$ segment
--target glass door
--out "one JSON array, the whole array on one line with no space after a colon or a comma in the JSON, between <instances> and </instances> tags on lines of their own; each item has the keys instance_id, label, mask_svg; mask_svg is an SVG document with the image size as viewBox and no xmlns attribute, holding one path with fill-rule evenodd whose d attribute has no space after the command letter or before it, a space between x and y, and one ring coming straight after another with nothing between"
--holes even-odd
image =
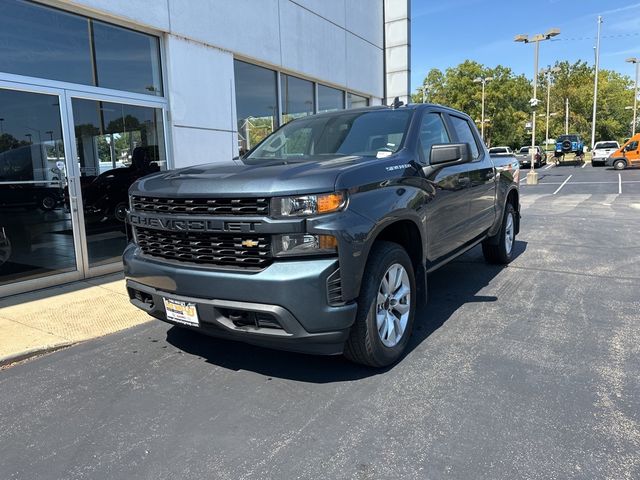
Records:
<instances>
[{"instance_id":1,"label":"glass door","mask_svg":"<svg viewBox=\"0 0 640 480\"><path fill-rule=\"evenodd\" d=\"M132 183L144 176L165 169L167 164L164 136L163 110L159 107L71 97L69 103L72 115L75 138L74 146L80 185L82 210L80 216L83 227L83 245L86 271L89 276L121 269L121 257L127 242L125 220L128 207L128 190Z\"/></svg>"},{"instance_id":2,"label":"glass door","mask_svg":"<svg viewBox=\"0 0 640 480\"><path fill-rule=\"evenodd\" d=\"M46 91L24 91L6 87L3 83L0 87L0 296L80 278L81 274L78 243L77 218L74 214L75 184L69 181L69 164L64 140L63 115L64 105L62 92Z\"/></svg>"}]
</instances>

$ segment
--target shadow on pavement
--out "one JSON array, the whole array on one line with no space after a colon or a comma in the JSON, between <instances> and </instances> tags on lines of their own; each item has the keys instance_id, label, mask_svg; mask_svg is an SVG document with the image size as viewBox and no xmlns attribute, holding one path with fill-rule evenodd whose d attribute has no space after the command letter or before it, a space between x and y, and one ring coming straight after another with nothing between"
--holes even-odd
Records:
<instances>
[{"instance_id":1,"label":"shadow on pavement","mask_svg":"<svg viewBox=\"0 0 640 480\"><path fill-rule=\"evenodd\" d=\"M208 363L224 368L237 371L243 370L255 372L266 376L312 383L329 383L361 379L384 373L394 368L375 369L353 364L341 356L315 356L268 349L230 340L213 338L191 330L173 326L167 333L167 341L172 345L192 355L201 357ZM410 353L450 318L453 313L463 305L469 303L497 302L498 297L477 295L504 267L486 264L483 260L480 247L477 247L429 276L429 304L418 306L413 334L406 353ZM514 259L526 250L526 242L516 241L514 248Z\"/></svg>"}]
</instances>

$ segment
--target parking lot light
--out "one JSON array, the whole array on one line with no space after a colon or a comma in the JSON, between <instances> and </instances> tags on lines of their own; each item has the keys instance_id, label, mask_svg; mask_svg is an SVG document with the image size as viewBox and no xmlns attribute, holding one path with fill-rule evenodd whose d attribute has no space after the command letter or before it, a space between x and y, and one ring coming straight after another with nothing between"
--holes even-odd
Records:
<instances>
[{"instance_id":1,"label":"parking lot light","mask_svg":"<svg viewBox=\"0 0 640 480\"><path fill-rule=\"evenodd\" d=\"M537 94L538 61L539 59L539 45L541 41L548 40L560 34L560 30L556 28L552 28L543 34L538 34L531 36L522 34L518 35L514 38L514 42L529 43L535 43L534 56L533 96L531 100L532 111L532 138L531 159L531 167L527 177L527 185L533 185L538 184L538 175L535 171L536 133L536 108L538 103Z\"/></svg>"},{"instance_id":2,"label":"parking lot light","mask_svg":"<svg viewBox=\"0 0 640 480\"><path fill-rule=\"evenodd\" d=\"M481 134L483 141L485 137L484 133L485 115L485 91L486 83L494 79L492 77L478 77L473 80L474 83L482 83L482 90L481 113Z\"/></svg>"},{"instance_id":3,"label":"parking lot light","mask_svg":"<svg viewBox=\"0 0 640 480\"><path fill-rule=\"evenodd\" d=\"M552 83L551 76L552 73L559 73L561 70L558 66L547 69L543 69L541 73L546 76L547 84L547 91L546 114L546 124L545 145L547 144L549 137L549 117L553 116L550 112L550 92Z\"/></svg>"},{"instance_id":4,"label":"parking lot light","mask_svg":"<svg viewBox=\"0 0 640 480\"><path fill-rule=\"evenodd\" d=\"M633 117L632 136L636 134L637 111L638 84L639 71L640 65L640 58L636 57L626 58L626 62L635 64L635 75L634 94Z\"/></svg>"}]
</instances>

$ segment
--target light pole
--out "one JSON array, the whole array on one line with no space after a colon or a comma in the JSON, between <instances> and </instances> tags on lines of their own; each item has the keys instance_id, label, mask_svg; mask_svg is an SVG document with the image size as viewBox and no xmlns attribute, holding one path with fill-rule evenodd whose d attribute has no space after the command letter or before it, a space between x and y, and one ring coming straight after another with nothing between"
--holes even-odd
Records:
<instances>
[{"instance_id":1,"label":"light pole","mask_svg":"<svg viewBox=\"0 0 640 480\"><path fill-rule=\"evenodd\" d=\"M568 135L569 127L569 97L565 98L565 135Z\"/></svg>"},{"instance_id":2,"label":"light pole","mask_svg":"<svg viewBox=\"0 0 640 480\"><path fill-rule=\"evenodd\" d=\"M635 64L635 74L634 95L633 116L632 137L636 132L637 110L638 85L638 81L640 62L640 58L636 57L626 58L626 62Z\"/></svg>"},{"instance_id":3,"label":"light pole","mask_svg":"<svg viewBox=\"0 0 640 480\"><path fill-rule=\"evenodd\" d=\"M595 69L594 92L593 106L592 125L591 146L592 150L595 143L596 121L597 105L598 83L599 68L600 46L600 35L601 31L602 17L598 15L597 40L595 50Z\"/></svg>"},{"instance_id":4,"label":"light pole","mask_svg":"<svg viewBox=\"0 0 640 480\"><path fill-rule=\"evenodd\" d=\"M545 147L548 142L549 138L549 127L550 107L550 91L552 83L551 82L551 74L560 72L562 70L558 67L554 67L542 71L543 74L546 75L547 81L547 91L546 114L546 126L545 143Z\"/></svg>"},{"instance_id":5,"label":"light pole","mask_svg":"<svg viewBox=\"0 0 640 480\"><path fill-rule=\"evenodd\" d=\"M530 171L527 175L527 184L532 185L538 183L538 175L535 171L535 154L536 114L536 108L538 104L537 93L538 62L539 58L539 45L541 41L547 40L560 34L560 30L554 27L543 34L537 34L532 36L522 35L517 35L513 40L517 42L530 43L535 43L534 65L533 88L533 97L530 102L532 107L532 138L531 159L531 167Z\"/></svg>"},{"instance_id":6,"label":"light pole","mask_svg":"<svg viewBox=\"0 0 640 480\"><path fill-rule=\"evenodd\" d=\"M423 104L426 103L426 92L428 89L428 88L427 84L423 84L421 88L422 92L422 102Z\"/></svg>"},{"instance_id":7,"label":"light pole","mask_svg":"<svg viewBox=\"0 0 640 480\"><path fill-rule=\"evenodd\" d=\"M624 109L627 110L634 110L634 107L632 106L625 106ZM633 124L632 126L632 131L633 129ZM632 135L633 137L633 134Z\"/></svg>"},{"instance_id":8,"label":"light pole","mask_svg":"<svg viewBox=\"0 0 640 480\"><path fill-rule=\"evenodd\" d=\"M481 112L481 135L484 142L485 137L484 133L485 115L485 93L486 83L494 79L492 77L478 77L473 80L474 83L482 83L482 89Z\"/></svg>"}]
</instances>

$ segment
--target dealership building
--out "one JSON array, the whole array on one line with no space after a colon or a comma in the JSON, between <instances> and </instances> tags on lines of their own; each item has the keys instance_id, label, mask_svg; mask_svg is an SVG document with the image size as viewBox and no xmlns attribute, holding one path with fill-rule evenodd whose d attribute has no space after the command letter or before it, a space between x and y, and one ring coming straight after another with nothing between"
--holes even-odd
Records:
<instances>
[{"instance_id":1,"label":"dealership building","mask_svg":"<svg viewBox=\"0 0 640 480\"><path fill-rule=\"evenodd\" d=\"M409 0L2 0L0 19L0 297L117 271L126 240L123 220L127 212L127 187L139 177L153 172L204 163L226 161L252 147L274 129L292 119L314 113L388 103L397 96L406 101L409 95L410 15Z\"/></svg>"}]
</instances>

